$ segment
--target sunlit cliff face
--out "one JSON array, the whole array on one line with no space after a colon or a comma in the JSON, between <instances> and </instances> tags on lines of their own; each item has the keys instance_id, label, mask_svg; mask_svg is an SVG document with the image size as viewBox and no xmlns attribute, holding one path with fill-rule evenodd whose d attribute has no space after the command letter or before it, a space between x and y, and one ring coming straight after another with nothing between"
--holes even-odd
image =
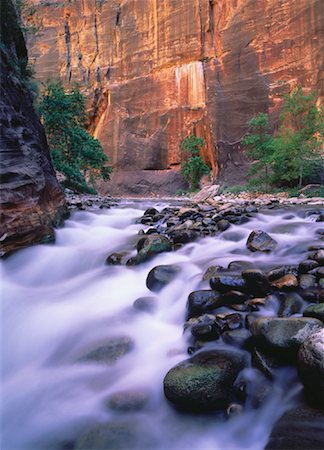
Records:
<instances>
[{"instance_id":1,"label":"sunlit cliff face","mask_svg":"<svg viewBox=\"0 0 324 450\"><path fill-rule=\"evenodd\" d=\"M29 42L29 54L35 65L36 77L43 81L50 77L61 77L67 86L77 80L89 95L89 112L92 132L99 138L115 167L139 169L164 169L176 167L180 160L179 142L191 131L205 138L207 145L203 156L217 174L217 169L228 166L239 159L240 140L246 131L246 122L258 111L270 111L274 120L278 117L281 94L298 84L323 96L323 40L319 37L324 14L321 0L68 0L35 1L38 16L42 22L42 30Z\"/></svg>"}]
</instances>

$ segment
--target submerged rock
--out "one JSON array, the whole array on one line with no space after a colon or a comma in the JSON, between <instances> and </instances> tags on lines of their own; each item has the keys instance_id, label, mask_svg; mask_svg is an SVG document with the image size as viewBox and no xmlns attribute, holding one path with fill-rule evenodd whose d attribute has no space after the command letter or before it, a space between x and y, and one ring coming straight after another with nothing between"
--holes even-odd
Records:
<instances>
[{"instance_id":1,"label":"submerged rock","mask_svg":"<svg viewBox=\"0 0 324 450\"><path fill-rule=\"evenodd\" d=\"M157 298L148 296L146 297L141 297L135 300L133 304L133 306L136 310L140 311L149 312L153 312L156 308L156 299Z\"/></svg>"},{"instance_id":2,"label":"submerged rock","mask_svg":"<svg viewBox=\"0 0 324 450\"><path fill-rule=\"evenodd\" d=\"M106 403L109 408L119 412L128 412L137 411L143 409L149 400L149 392L142 390L129 390L127 391L123 391L112 394Z\"/></svg>"},{"instance_id":3,"label":"submerged rock","mask_svg":"<svg viewBox=\"0 0 324 450\"><path fill-rule=\"evenodd\" d=\"M153 268L149 273L146 280L146 287L153 292L158 292L166 286L173 281L180 271L180 267L175 265L161 265Z\"/></svg>"},{"instance_id":4,"label":"submerged rock","mask_svg":"<svg viewBox=\"0 0 324 450\"><path fill-rule=\"evenodd\" d=\"M239 372L246 366L246 359L244 353L234 350L216 349L218 350L203 351L180 363L169 371L164 378L164 392L167 399L177 407L191 411L205 412L209 410L226 408L233 394L233 383Z\"/></svg>"},{"instance_id":5,"label":"submerged rock","mask_svg":"<svg viewBox=\"0 0 324 450\"><path fill-rule=\"evenodd\" d=\"M254 230L249 236L246 244L248 249L253 252L259 251L264 252L268 252L272 251L276 248L277 244L277 243L270 235L265 232L261 230Z\"/></svg>"},{"instance_id":6,"label":"submerged rock","mask_svg":"<svg viewBox=\"0 0 324 450\"><path fill-rule=\"evenodd\" d=\"M323 450L324 434L324 415L323 411L304 405L295 408L287 412L278 420L273 429L267 444L265 450Z\"/></svg>"},{"instance_id":7,"label":"submerged rock","mask_svg":"<svg viewBox=\"0 0 324 450\"><path fill-rule=\"evenodd\" d=\"M79 360L81 362L91 361L103 364L110 364L115 362L123 356L133 350L135 346L131 338L127 337L115 337L91 351Z\"/></svg>"}]
</instances>

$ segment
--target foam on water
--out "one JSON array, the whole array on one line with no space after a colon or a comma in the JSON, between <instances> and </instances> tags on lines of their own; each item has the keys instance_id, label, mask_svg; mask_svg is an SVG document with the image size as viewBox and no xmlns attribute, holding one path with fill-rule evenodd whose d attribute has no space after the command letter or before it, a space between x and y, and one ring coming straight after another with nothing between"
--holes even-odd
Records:
<instances>
[{"instance_id":1,"label":"foam on water","mask_svg":"<svg viewBox=\"0 0 324 450\"><path fill-rule=\"evenodd\" d=\"M136 224L136 218L140 217L148 204L128 203L120 207L102 212L76 212L63 228L56 231L56 244L31 247L19 252L2 262L2 340L3 450L62 448L62 442L71 442L85 427L95 423L125 419L130 422L137 420L154 439L152 448L191 449L263 449L273 423L290 404L295 393L289 387L293 374L285 370L278 379L271 399L258 411L249 410L241 416L226 422L218 422L214 416L195 416L179 414L166 402L163 393L163 377L171 367L188 356L186 342L182 332L187 297L192 290L209 287L200 280L208 266L218 264L225 266L233 260L252 261L255 265L268 268L285 263L298 263L309 245L316 242L316 231L321 226L311 218L304 219L301 214L273 211L260 214L244 225L234 226L219 236L206 238L186 245L178 251L159 255L152 260L136 267L108 266L104 264L107 255L118 250L133 250L138 231L143 225ZM157 310L152 314L135 311L132 307L134 300L142 296L152 295L146 287L145 282L149 270L158 264L178 264L182 269L177 279L155 296L157 301ZM134 350L109 367L92 362L80 363L80 357L110 338L128 335L134 342ZM149 405L141 412L119 415L105 407L105 402L111 394L131 389L148 391L150 398ZM245 247L246 238L253 229L261 229L270 233L280 243L273 254L251 254ZM273 310L262 313L273 315Z\"/></svg>"}]
</instances>

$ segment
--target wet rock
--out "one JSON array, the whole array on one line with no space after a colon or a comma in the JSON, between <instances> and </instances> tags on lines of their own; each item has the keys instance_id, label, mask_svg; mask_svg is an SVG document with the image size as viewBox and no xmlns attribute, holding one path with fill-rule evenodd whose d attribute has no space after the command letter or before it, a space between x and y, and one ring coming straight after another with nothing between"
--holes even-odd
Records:
<instances>
[{"instance_id":1,"label":"wet rock","mask_svg":"<svg viewBox=\"0 0 324 450\"><path fill-rule=\"evenodd\" d=\"M246 304L249 308L249 310L254 311L260 311L260 309L266 307L268 303L266 298L254 298L246 302Z\"/></svg>"},{"instance_id":2,"label":"wet rock","mask_svg":"<svg viewBox=\"0 0 324 450\"><path fill-rule=\"evenodd\" d=\"M196 231L188 229L189 230L178 230L171 233L170 232L170 236L174 244L185 244L189 242L191 242L195 240L199 237L199 235Z\"/></svg>"},{"instance_id":3,"label":"wet rock","mask_svg":"<svg viewBox=\"0 0 324 450\"><path fill-rule=\"evenodd\" d=\"M304 274L299 277L299 287L302 289L309 289L315 287L316 283L316 280L315 276L308 274Z\"/></svg>"},{"instance_id":4,"label":"wet rock","mask_svg":"<svg viewBox=\"0 0 324 450\"><path fill-rule=\"evenodd\" d=\"M244 270L251 269L255 268L254 264L249 261L242 261L239 260L235 261L229 262L228 269L233 272L237 271L241 271L240 272Z\"/></svg>"},{"instance_id":5,"label":"wet rock","mask_svg":"<svg viewBox=\"0 0 324 450\"><path fill-rule=\"evenodd\" d=\"M311 303L320 303L324 302L324 289L308 289L306 290L300 292L300 293L303 299L308 302Z\"/></svg>"},{"instance_id":6,"label":"wet rock","mask_svg":"<svg viewBox=\"0 0 324 450\"><path fill-rule=\"evenodd\" d=\"M289 317L294 314L300 313L304 307L304 303L302 297L296 293L291 293L286 296L280 305L278 313L279 317Z\"/></svg>"},{"instance_id":7,"label":"wet rock","mask_svg":"<svg viewBox=\"0 0 324 450\"><path fill-rule=\"evenodd\" d=\"M316 304L308 306L304 311L303 314L304 317L312 317L321 320L323 323L324 321L324 303L318 303L320 304ZM323 357L324 359L324 355L323 353Z\"/></svg>"},{"instance_id":8,"label":"wet rock","mask_svg":"<svg viewBox=\"0 0 324 450\"><path fill-rule=\"evenodd\" d=\"M227 220L223 219L217 222L217 226L218 230L222 231L226 231L230 226L230 222Z\"/></svg>"},{"instance_id":9,"label":"wet rock","mask_svg":"<svg viewBox=\"0 0 324 450\"><path fill-rule=\"evenodd\" d=\"M274 281L279 279L288 274L292 274L296 276L298 275L298 267L296 266L289 265L285 265L283 266L277 267L269 271L267 274L269 281Z\"/></svg>"},{"instance_id":10,"label":"wet rock","mask_svg":"<svg viewBox=\"0 0 324 450\"><path fill-rule=\"evenodd\" d=\"M277 243L270 235L265 232L261 230L254 230L249 236L246 244L248 249L253 252L259 251L264 252L268 252L272 251L276 248L277 244Z\"/></svg>"},{"instance_id":11,"label":"wet rock","mask_svg":"<svg viewBox=\"0 0 324 450\"><path fill-rule=\"evenodd\" d=\"M305 274L311 270L319 266L319 264L317 261L309 259L302 261L299 265L298 269L300 274Z\"/></svg>"},{"instance_id":12,"label":"wet rock","mask_svg":"<svg viewBox=\"0 0 324 450\"><path fill-rule=\"evenodd\" d=\"M192 336L199 340L204 341L215 340L219 338L220 334L220 327L216 322L214 316L206 314L190 320L185 323L185 328L189 327L191 332Z\"/></svg>"},{"instance_id":13,"label":"wet rock","mask_svg":"<svg viewBox=\"0 0 324 450\"><path fill-rule=\"evenodd\" d=\"M164 392L167 399L177 407L190 411L204 412L208 410L226 408L233 394L233 383L239 372L246 366L246 360L244 354L238 351L221 349L215 350L203 351L180 363L171 369L166 375L164 379Z\"/></svg>"},{"instance_id":14,"label":"wet rock","mask_svg":"<svg viewBox=\"0 0 324 450\"><path fill-rule=\"evenodd\" d=\"M242 292L238 291L231 290L222 295L222 301L224 305L243 304L247 299L248 298L246 294Z\"/></svg>"},{"instance_id":15,"label":"wet rock","mask_svg":"<svg viewBox=\"0 0 324 450\"><path fill-rule=\"evenodd\" d=\"M316 278L318 281L322 278L324 278L324 266L320 267L319 267L310 272L311 274L315 273Z\"/></svg>"},{"instance_id":16,"label":"wet rock","mask_svg":"<svg viewBox=\"0 0 324 450\"><path fill-rule=\"evenodd\" d=\"M261 371L253 368L248 368L250 369L245 369L240 373L235 381L234 386L237 393L238 398L245 403L247 407L253 408L257 408L263 405L270 395L272 391L270 382Z\"/></svg>"},{"instance_id":17,"label":"wet rock","mask_svg":"<svg viewBox=\"0 0 324 450\"><path fill-rule=\"evenodd\" d=\"M277 280L276 280L271 283L272 287L273 287L280 290L292 290L298 287L298 280L296 276L292 274L287 274Z\"/></svg>"},{"instance_id":18,"label":"wet rock","mask_svg":"<svg viewBox=\"0 0 324 450\"><path fill-rule=\"evenodd\" d=\"M271 292L271 287L267 277L265 273L260 270L256 269L247 269L242 272L242 276L246 282L248 292L254 295L261 295L259 296L265 295Z\"/></svg>"},{"instance_id":19,"label":"wet rock","mask_svg":"<svg viewBox=\"0 0 324 450\"><path fill-rule=\"evenodd\" d=\"M256 314L250 313L251 314L247 314L245 318L245 327L250 330L253 323L258 317Z\"/></svg>"},{"instance_id":20,"label":"wet rock","mask_svg":"<svg viewBox=\"0 0 324 450\"><path fill-rule=\"evenodd\" d=\"M276 358L272 355L265 353L259 349L255 347L254 346L252 353L252 365L257 368L268 378L272 380L273 379L275 370L280 366L278 359Z\"/></svg>"},{"instance_id":21,"label":"wet rock","mask_svg":"<svg viewBox=\"0 0 324 450\"><path fill-rule=\"evenodd\" d=\"M220 294L218 292L211 290L198 290L200 291L195 291L190 294L188 298L187 305L187 319L192 318L190 317L198 316L202 314L213 310L223 305L223 303L220 298Z\"/></svg>"},{"instance_id":22,"label":"wet rock","mask_svg":"<svg viewBox=\"0 0 324 450\"><path fill-rule=\"evenodd\" d=\"M156 298L148 296L146 297L142 297L135 300L133 304L134 309L140 311L152 313L156 308Z\"/></svg>"},{"instance_id":23,"label":"wet rock","mask_svg":"<svg viewBox=\"0 0 324 450\"><path fill-rule=\"evenodd\" d=\"M301 346L298 353L298 373L304 385L306 394L310 399L323 406L324 404L324 329L308 337Z\"/></svg>"},{"instance_id":24,"label":"wet rock","mask_svg":"<svg viewBox=\"0 0 324 450\"><path fill-rule=\"evenodd\" d=\"M241 314L237 313L223 313L221 314L217 314L216 317L216 323L218 324L222 331L229 330L235 330L243 327L243 318Z\"/></svg>"},{"instance_id":25,"label":"wet rock","mask_svg":"<svg viewBox=\"0 0 324 450\"><path fill-rule=\"evenodd\" d=\"M81 362L91 361L103 364L110 364L115 362L122 357L133 350L135 346L131 338L127 337L116 337L109 340L88 353L78 360Z\"/></svg>"},{"instance_id":26,"label":"wet rock","mask_svg":"<svg viewBox=\"0 0 324 450\"><path fill-rule=\"evenodd\" d=\"M172 250L172 244L170 240L166 237L161 235L156 234L146 235L139 240L137 246L138 255L135 258L137 264L145 261L151 258L160 253L170 251Z\"/></svg>"},{"instance_id":27,"label":"wet rock","mask_svg":"<svg viewBox=\"0 0 324 450\"><path fill-rule=\"evenodd\" d=\"M239 329L227 331L222 334L222 338L225 344L231 345L235 347L243 348L247 348L251 339L252 334L246 329L242 328L240 329Z\"/></svg>"},{"instance_id":28,"label":"wet rock","mask_svg":"<svg viewBox=\"0 0 324 450\"><path fill-rule=\"evenodd\" d=\"M324 415L323 411L304 405L295 408L287 412L278 420L273 429L267 444L265 450L323 450L324 434Z\"/></svg>"},{"instance_id":29,"label":"wet rock","mask_svg":"<svg viewBox=\"0 0 324 450\"><path fill-rule=\"evenodd\" d=\"M246 312L250 310L246 304L231 304L227 306L231 309L235 311L242 312Z\"/></svg>"},{"instance_id":30,"label":"wet rock","mask_svg":"<svg viewBox=\"0 0 324 450\"><path fill-rule=\"evenodd\" d=\"M320 264L322 266L324 266L324 249L321 249L316 252L314 256L314 260Z\"/></svg>"},{"instance_id":31,"label":"wet rock","mask_svg":"<svg viewBox=\"0 0 324 450\"><path fill-rule=\"evenodd\" d=\"M153 268L149 273L146 280L146 287L153 292L158 292L174 280L181 270L179 266L173 265L161 265Z\"/></svg>"},{"instance_id":32,"label":"wet rock","mask_svg":"<svg viewBox=\"0 0 324 450\"><path fill-rule=\"evenodd\" d=\"M283 356L285 355L293 357L296 355L299 347L306 339L310 335L318 331L323 327L323 323L317 319L303 317L301 318L259 318L254 321L251 327L251 331L257 344L278 354Z\"/></svg>"},{"instance_id":33,"label":"wet rock","mask_svg":"<svg viewBox=\"0 0 324 450\"><path fill-rule=\"evenodd\" d=\"M122 252L120 253L117 252L113 253L107 257L106 262L107 265L121 265L122 263L123 258L125 257L126 253Z\"/></svg>"},{"instance_id":34,"label":"wet rock","mask_svg":"<svg viewBox=\"0 0 324 450\"><path fill-rule=\"evenodd\" d=\"M231 403L228 407L226 411L226 414L228 418L236 417L240 415L244 412L244 409L242 405L238 403Z\"/></svg>"},{"instance_id":35,"label":"wet rock","mask_svg":"<svg viewBox=\"0 0 324 450\"><path fill-rule=\"evenodd\" d=\"M226 270L221 266L215 265L217 266L210 266L206 271L203 277L203 281L208 281L215 276L218 272Z\"/></svg>"},{"instance_id":36,"label":"wet rock","mask_svg":"<svg viewBox=\"0 0 324 450\"><path fill-rule=\"evenodd\" d=\"M154 208L149 208L144 212L144 216L156 216L154 215L159 214L159 212Z\"/></svg>"},{"instance_id":37,"label":"wet rock","mask_svg":"<svg viewBox=\"0 0 324 450\"><path fill-rule=\"evenodd\" d=\"M218 291L222 292L226 292L231 290L246 291L247 286L245 281L241 275L235 274L229 274L223 273L225 274L220 274L210 279L210 285L212 289Z\"/></svg>"},{"instance_id":38,"label":"wet rock","mask_svg":"<svg viewBox=\"0 0 324 450\"><path fill-rule=\"evenodd\" d=\"M109 408L116 411L121 412L129 412L141 410L145 407L149 400L149 394L147 391L135 390L128 391L123 391L112 394L106 403Z\"/></svg>"},{"instance_id":39,"label":"wet rock","mask_svg":"<svg viewBox=\"0 0 324 450\"><path fill-rule=\"evenodd\" d=\"M155 440L144 426L136 421L126 420L128 421L115 421L99 424L94 426L84 433L78 440L75 447L75 450L105 450L110 449L119 450L132 449L141 450L144 448L154 448L157 443Z\"/></svg>"}]
</instances>

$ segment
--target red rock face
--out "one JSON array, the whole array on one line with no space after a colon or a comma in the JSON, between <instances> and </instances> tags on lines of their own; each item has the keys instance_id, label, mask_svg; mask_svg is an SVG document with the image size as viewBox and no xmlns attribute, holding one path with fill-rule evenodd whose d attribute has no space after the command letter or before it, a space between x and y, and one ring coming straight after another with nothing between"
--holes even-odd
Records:
<instances>
[{"instance_id":1,"label":"red rock face","mask_svg":"<svg viewBox=\"0 0 324 450\"><path fill-rule=\"evenodd\" d=\"M32 99L23 79L22 71L18 69L18 62L22 68L27 62L27 53L23 36L17 24L13 6L10 0L2 0L1 30L0 67L1 76L0 97L0 122L1 126L0 147L0 173L1 177L0 220L0 256L34 243L46 242L54 239L53 225L59 223L66 209L63 193L55 177L43 128L33 108Z\"/></svg>"},{"instance_id":2,"label":"red rock face","mask_svg":"<svg viewBox=\"0 0 324 450\"><path fill-rule=\"evenodd\" d=\"M281 95L298 84L309 90L316 90L320 98L324 93L323 70L323 35L324 9L320 0L85 0L37 2L37 13L43 21L43 29L29 44L30 57L34 60L37 77L43 81L50 77L62 77L67 85L78 80L89 95L90 130L100 139L114 167L123 170L159 170L177 168L181 159L180 141L191 132L203 137L207 144L202 154L216 176L219 168L230 170L240 162L240 141L247 129L247 121L256 113L262 111L271 112L274 122L278 115Z\"/></svg>"}]
</instances>

